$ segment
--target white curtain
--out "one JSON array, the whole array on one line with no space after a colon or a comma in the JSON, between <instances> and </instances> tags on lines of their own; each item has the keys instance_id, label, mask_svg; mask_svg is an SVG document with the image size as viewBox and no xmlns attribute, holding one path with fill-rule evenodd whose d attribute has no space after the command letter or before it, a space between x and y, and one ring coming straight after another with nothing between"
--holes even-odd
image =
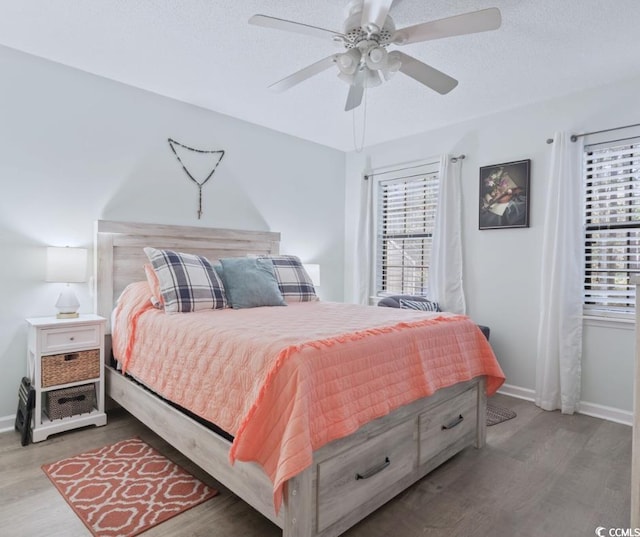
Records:
<instances>
[{"instance_id":1,"label":"white curtain","mask_svg":"<svg viewBox=\"0 0 640 537\"><path fill-rule=\"evenodd\" d=\"M440 162L440 188L437 207L429 276L429 294L431 299L439 303L442 310L462 314L466 313L466 306L463 285L462 249L461 176L461 158L452 163L450 155L442 155Z\"/></svg>"},{"instance_id":2,"label":"white curtain","mask_svg":"<svg viewBox=\"0 0 640 537\"><path fill-rule=\"evenodd\" d=\"M372 292L372 287L371 283L373 262L372 257L373 223L372 211L373 202L372 198L373 192L373 186L374 178L372 176L361 179L361 183L360 202L357 235L356 240L356 253L354 263L355 291L357 303L364 304L369 304L369 298Z\"/></svg>"},{"instance_id":3,"label":"white curtain","mask_svg":"<svg viewBox=\"0 0 640 537\"><path fill-rule=\"evenodd\" d=\"M556 133L554 137L546 203L541 274L541 298L536 375L536 405L546 410L560 409L564 413L571 414L578 410L581 382L582 332L582 287L584 279L583 193L582 166L583 145L581 141L571 142L567 133Z\"/></svg>"}]
</instances>

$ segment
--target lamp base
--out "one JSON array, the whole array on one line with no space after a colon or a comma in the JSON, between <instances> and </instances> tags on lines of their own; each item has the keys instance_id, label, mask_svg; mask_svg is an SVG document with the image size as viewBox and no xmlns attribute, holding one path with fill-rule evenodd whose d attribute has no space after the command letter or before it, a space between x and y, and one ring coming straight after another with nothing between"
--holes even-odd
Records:
<instances>
[{"instance_id":1,"label":"lamp base","mask_svg":"<svg viewBox=\"0 0 640 537\"><path fill-rule=\"evenodd\" d=\"M56 316L56 318L61 319L79 318L79 313L75 312L76 313L58 313Z\"/></svg>"},{"instance_id":2,"label":"lamp base","mask_svg":"<svg viewBox=\"0 0 640 537\"><path fill-rule=\"evenodd\" d=\"M61 293L55 305L55 306L58 311L57 318L63 319L66 318L77 318L78 316L79 302L75 294L69 285L67 284Z\"/></svg>"}]
</instances>

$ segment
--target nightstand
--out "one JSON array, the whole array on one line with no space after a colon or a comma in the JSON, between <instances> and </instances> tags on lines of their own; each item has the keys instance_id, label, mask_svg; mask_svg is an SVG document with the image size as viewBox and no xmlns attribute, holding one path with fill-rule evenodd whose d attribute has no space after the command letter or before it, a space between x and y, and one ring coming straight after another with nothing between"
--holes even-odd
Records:
<instances>
[{"instance_id":1,"label":"nightstand","mask_svg":"<svg viewBox=\"0 0 640 537\"><path fill-rule=\"evenodd\" d=\"M105 318L93 314L70 319L59 319L55 317L30 318L26 320L29 326L28 339L28 372L35 390L35 404L32 422L32 441L37 442L47 439L49 435L89 425L106 425L106 415L104 409L104 354Z\"/></svg>"}]
</instances>

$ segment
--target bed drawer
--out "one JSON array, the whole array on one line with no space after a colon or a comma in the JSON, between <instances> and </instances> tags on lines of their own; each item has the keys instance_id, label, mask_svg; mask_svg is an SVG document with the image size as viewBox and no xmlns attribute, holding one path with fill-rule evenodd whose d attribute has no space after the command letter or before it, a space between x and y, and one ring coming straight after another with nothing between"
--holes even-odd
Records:
<instances>
[{"instance_id":1,"label":"bed drawer","mask_svg":"<svg viewBox=\"0 0 640 537\"><path fill-rule=\"evenodd\" d=\"M416 420L412 419L394 427L382 434L372 438L349 450L318 464L317 471L318 486L317 490L318 498L317 527L318 533L368 501L405 476L413 472L416 467L417 453Z\"/></svg>"},{"instance_id":2,"label":"bed drawer","mask_svg":"<svg viewBox=\"0 0 640 537\"><path fill-rule=\"evenodd\" d=\"M419 415L419 465L423 464L436 455L439 454L465 437L471 437L476 434L477 416L477 387L474 387L439 405Z\"/></svg>"}]
</instances>

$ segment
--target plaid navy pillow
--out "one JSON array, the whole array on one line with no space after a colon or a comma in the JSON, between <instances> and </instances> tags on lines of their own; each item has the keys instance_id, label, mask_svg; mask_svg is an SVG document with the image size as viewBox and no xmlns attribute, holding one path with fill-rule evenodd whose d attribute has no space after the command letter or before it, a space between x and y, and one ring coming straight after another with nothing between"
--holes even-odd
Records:
<instances>
[{"instance_id":1,"label":"plaid navy pillow","mask_svg":"<svg viewBox=\"0 0 640 537\"><path fill-rule=\"evenodd\" d=\"M424 311L440 312L441 310L438 303L426 300L422 301L414 300L403 299L399 299L400 308L405 309L410 309Z\"/></svg>"},{"instance_id":2,"label":"plaid navy pillow","mask_svg":"<svg viewBox=\"0 0 640 537\"><path fill-rule=\"evenodd\" d=\"M226 307L227 303L223 285L218 275L209 260L202 256L152 248L148 247L143 249L151 262L160 283L160 288L166 312L190 312L208 309L221 309Z\"/></svg>"},{"instance_id":3,"label":"plaid navy pillow","mask_svg":"<svg viewBox=\"0 0 640 537\"><path fill-rule=\"evenodd\" d=\"M301 261L297 256L291 255L278 255L276 256L261 256L272 261L276 278L285 302L301 302L314 301L318 300L312 280L303 266Z\"/></svg>"}]
</instances>

